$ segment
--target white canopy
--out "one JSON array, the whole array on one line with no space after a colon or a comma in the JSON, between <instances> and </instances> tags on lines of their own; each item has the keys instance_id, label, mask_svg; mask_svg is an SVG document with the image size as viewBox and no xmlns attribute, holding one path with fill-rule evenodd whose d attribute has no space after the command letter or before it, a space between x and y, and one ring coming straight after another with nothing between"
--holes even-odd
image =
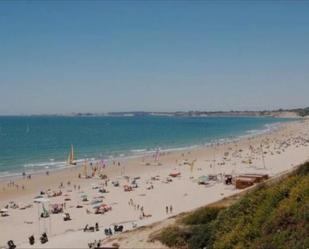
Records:
<instances>
[{"instance_id":1,"label":"white canopy","mask_svg":"<svg viewBox=\"0 0 309 249\"><path fill-rule=\"evenodd\" d=\"M2 208L1 210L0 208L0 213L4 213L8 212L8 209L4 208Z\"/></svg>"}]
</instances>

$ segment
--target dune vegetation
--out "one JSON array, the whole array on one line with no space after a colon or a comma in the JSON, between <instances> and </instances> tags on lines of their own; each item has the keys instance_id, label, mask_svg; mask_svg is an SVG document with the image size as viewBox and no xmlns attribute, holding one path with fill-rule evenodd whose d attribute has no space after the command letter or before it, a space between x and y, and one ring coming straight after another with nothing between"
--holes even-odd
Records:
<instances>
[{"instance_id":1,"label":"dune vegetation","mask_svg":"<svg viewBox=\"0 0 309 249\"><path fill-rule=\"evenodd\" d=\"M301 166L292 174L276 183L260 185L259 187L245 195L229 207L204 207L186 215L178 220L175 224L160 231L155 237L164 244L173 248L184 248L195 249L199 248L216 249L241 249L245 248L260 249L309 249L309 163L306 163Z\"/></svg>"}]
</instances>

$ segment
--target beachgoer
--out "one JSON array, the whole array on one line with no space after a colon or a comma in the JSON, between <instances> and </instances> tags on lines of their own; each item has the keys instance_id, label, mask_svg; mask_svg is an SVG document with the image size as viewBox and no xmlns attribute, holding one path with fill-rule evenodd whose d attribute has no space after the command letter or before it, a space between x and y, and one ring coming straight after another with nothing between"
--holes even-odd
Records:
<instances>
[{"instance_id":1,"label":"beachgoer","mask_svg":"<svg viewBox=\"0 0 309 249\"><path fill-rule=\"evenodd\" d=\"M166 214L168 214L168 206L166 206Z\"/></svg>"},{"instance_id":2,"label":"beachgoer","mask_svg":"<svg viewBox=\"0 0 309 249\"><path fill-rule=\"evenodd\" d=\"M173 208L171 204L170 206L170 213L174 212L173 211Z\"/></svg>"}]
</instances>

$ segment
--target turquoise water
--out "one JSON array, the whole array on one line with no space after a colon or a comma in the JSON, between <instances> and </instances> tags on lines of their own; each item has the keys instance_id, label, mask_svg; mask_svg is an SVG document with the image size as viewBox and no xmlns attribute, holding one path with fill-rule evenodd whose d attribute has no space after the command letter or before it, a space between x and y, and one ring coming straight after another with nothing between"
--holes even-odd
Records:
<instances>
[{"instance_id":1,"label":"turquoise water","mask_svg":"<svg viewBox=\"0 0 309 249\"><path fill-rule=\"evenodd\" d=\"M77 159L92 158L106 158L128 155L140 154L149 151L153 151L158 147L165 149L179 148L210 143L219 139L232 138L265 130L272 124L286 121L286 119L255 117L170 117L140 116L136 117L0 117L0 172L1 176L24 171L32 171L41 169L63 167L68 156L71 144L73 143Z\"/></svg>"}]
</instances>

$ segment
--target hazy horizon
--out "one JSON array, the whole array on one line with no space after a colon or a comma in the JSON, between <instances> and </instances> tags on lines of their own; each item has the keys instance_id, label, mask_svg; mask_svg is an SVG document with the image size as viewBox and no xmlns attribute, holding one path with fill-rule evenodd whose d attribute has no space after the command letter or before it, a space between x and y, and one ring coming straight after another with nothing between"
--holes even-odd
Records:
<instances>
[{"instance_id":1,"label":"hazy horizon","mask_svg":"<svg viewBox=\"0 0 309 249\"><path fill-rule=\"evenodd\" d=\"M309 2L237 2L163 1L153 2L127 1L113 2L55 1L40 2L34 1L20 2L0 2L0 30L3 35L0 40L0 115L19 115L54 114L124 112L137 110L149 112L199 111L264 110L288 109L309 106L308 96L309 88Z\"/></svg>"}]
</instances>

